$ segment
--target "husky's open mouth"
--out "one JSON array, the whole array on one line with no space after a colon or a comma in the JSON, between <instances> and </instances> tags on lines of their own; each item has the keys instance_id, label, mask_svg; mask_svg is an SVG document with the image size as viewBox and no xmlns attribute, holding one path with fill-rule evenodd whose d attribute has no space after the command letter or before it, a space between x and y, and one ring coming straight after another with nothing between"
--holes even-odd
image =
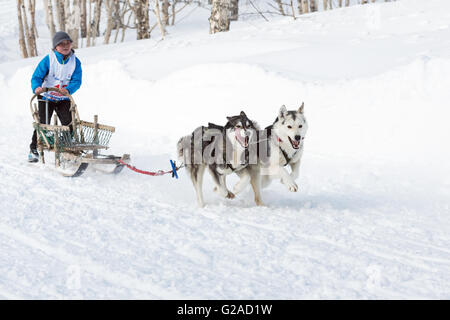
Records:
<instances>
[{"instance_id":1,"label":"husky's open mouth","mask_svg":"<svg viewBox=\"0 0 450 320\"><path fill-rule=\"evenodd\" d=\"M243 148L247 148L249 143L249 137L245 134L245 130L244 132L244 136L241 135L242 130L240 129L242 128L235 128L235 137L236 139L240 144Z\"/></svg>"},{"instance_id":2,"label":"husky's open mouth","mask_svg":"<svg viewBox=\"0 0 450 320\"><path fill-rule=\"evenodd\" d=\"M293 140L289 137L288 137L291 144L294 149L299 149L300 141L294 140Z\"/></svg>"}]
</instances>

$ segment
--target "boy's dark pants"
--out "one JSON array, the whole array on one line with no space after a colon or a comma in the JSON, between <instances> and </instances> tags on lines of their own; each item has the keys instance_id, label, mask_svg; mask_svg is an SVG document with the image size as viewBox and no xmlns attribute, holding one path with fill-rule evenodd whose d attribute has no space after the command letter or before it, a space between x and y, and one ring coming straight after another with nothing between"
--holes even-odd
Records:
<instances>
[{"instance_id":1,"label":"boy's dark pants","mask_svg":"<svg viewBox=\"0 0 450 320\"><path fill-rule=\"evenodd\" d=\"M70 100L54 101L49 100L48 105L48 120L47 124L51 123L52 116L54 111L55 111L57 115L60 120L62 125L69 125L72 121L72 116L70 110ZM39 101L38 104L38 111L39 115L40 123L46 123L46 101ZM30 149L37 150L37 135L35 129L32 137L32 141L30 145ZM40 100L43 98L40 95L38 98Z\"/></svg>"}]
</instances>

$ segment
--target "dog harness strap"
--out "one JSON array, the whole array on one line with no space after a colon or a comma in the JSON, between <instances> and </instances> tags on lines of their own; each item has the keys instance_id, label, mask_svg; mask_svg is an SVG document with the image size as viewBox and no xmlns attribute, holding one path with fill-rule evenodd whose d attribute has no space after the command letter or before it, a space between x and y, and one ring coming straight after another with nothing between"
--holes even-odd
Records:
<instances>
[{"instance_id":1,"label":"dog harness strap","mask_svg":"<svg viewBox=\"0 0 450 320\"><path fill-rule=\"evenodd\" d=\"M279 149L281 150L286 162L286 164L284 166L288 165L291 160L291 158L289 158L286 152L280 147Z\"/></svg>"},{"instance_id":2,"label":"dog harness strap","mask_svg":"<svg viewBox=\"0 0 450 320\"><path fill-rule=\"evenodd\" d=\"M227 163L227 143L227 139L225 126L222 130L222 137L223 135L222 144L222 151L223 159L225 166L225 168L232 168L231 164Z\"/></svg>"},{"instance_id":3,"label":"dog harness strap","mask_svg":"<svg viewBox=\"0 0 450 320\"><path fill-rule=\"evenodd\" d=\"M280 145L279 147L279 151L280 149L285 159L286 163L284 166L288 165L292 158L289 158L287 154L281 147ZM277 136L276 135L277 142L280 143L283 141ZM295 156L295 153L294 154Z\"/></svg>"},{"instance_id":4,"label":"dog harness strap","mask_svg":"<svg viewBox=\"0 0 450 320\"><path fill-rule=\"evenodd\" d=\"M271 134L272 126L268 126L270 127L266 127L266 130L265 128L267 134L266 141L266 146L267 154L270 158L271 154L271 148L270 144Z\"/></svg>"}]
</instances>

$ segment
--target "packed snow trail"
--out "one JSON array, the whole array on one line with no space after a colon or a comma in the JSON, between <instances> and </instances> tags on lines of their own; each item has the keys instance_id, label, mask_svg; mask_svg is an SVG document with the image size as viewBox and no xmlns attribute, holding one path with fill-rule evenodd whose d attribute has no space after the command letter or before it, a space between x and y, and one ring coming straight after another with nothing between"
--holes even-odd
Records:
<instances>
[{"instance_id":1,"label":"packed snow trail","mask_svg":"<svg viewBox=\"0 0 450 320\"><path fill-rule=\"evenodd\" d=\"M218 123L243 110L263 127L272 123L282 103L294 110L304 100L309 127L297 193L291 193L276 181L261 194L267 207L255 207L250 188L233 200L220 199L212 190L212 182L206 172L204 189L206 208L196 209L194 188L182 168L179 179L139 175L126 169L116 177L89 170L81 178L66 179L53 170L51 154L46 166L26 163L27 148L32 132L28 103L31 96L28 80L39 58L0 64L0 248L0 298L46 298L252 299L347 298L450 298L450 177L448 111L450 76L450 2L406 0L312 14L293 20L239 22L229 33L211 37L202 30L171 37L157 44L151 40L77 50L85 71L83 87L74 95L82 118L88 120L98 113L100 122L118 127L108 151L114 154L131 153L133 166L149 170L170 169L169 159L175 159L176 140L208 121ZM378 28L362 18L375 14ZM229 187L238 179L229 177ZM342 58L333 62L333 53Z\"/></svg>"}]
</instances>

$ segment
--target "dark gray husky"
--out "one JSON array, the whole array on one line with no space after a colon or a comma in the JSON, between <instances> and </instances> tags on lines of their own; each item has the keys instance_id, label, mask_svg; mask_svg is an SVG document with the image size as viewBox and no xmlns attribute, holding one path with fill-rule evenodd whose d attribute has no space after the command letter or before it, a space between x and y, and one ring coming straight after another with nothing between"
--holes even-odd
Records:
<instances>
[{"instance_id":1,"label":"dark gray husky","mask_svg":"<svg viewBox=\"0 0 450 320\"><path fill-rule=\"evenodd\" d=\"M257 205L263 205L260 195L260 177L259 166L256 161L252 165L249 161L249 142L252 136L256 137L256 134L259 129L257 124L249 119L243 111L237 116L227 117L228 121L224 127L209 123L207 127L203 126L199 127L190 135L181 138L177 143L178 159L184 163L193 183L196 193L199 207L204 207L202 188L204 171L207 166L213 179L215 186L214 190L220 195L226 198L233 199L250 181L255 195L255 201ZM235 173L240 177L240 181L234 186L233 192L229 191L226 185L226 175Z\"/></svg>"}]
</instances>

